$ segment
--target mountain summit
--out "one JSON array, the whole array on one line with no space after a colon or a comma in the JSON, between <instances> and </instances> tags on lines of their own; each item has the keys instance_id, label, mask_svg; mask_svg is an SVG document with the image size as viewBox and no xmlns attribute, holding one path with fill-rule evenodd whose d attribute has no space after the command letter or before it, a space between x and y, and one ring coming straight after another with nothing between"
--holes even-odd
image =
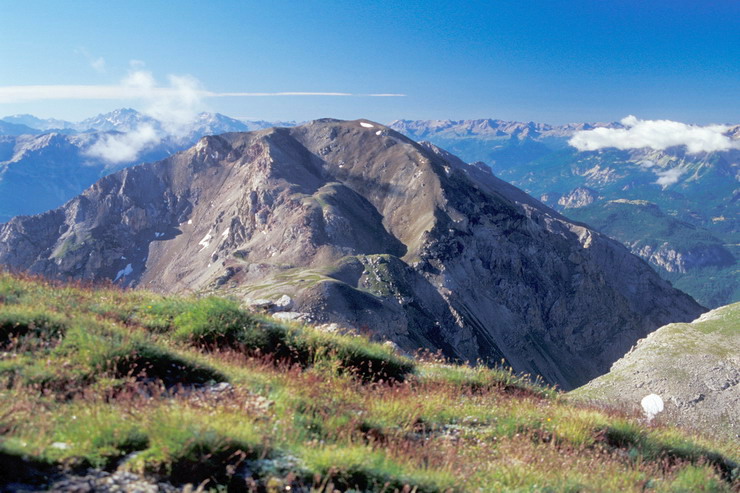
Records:
<instances>
[{"instance_id":1,"label":"mountain summit","mask_svg":"<svg viewBox=\"0 0 740 493\"><path fill-rule=\"evenodd\" d=\"M194 147L162 161L136 166L107 176L59 209L31 217L17 217L0 227L0 263L52 277L103 280L166 291L217 290L247 299L287 299L293 310L320 322L334 322L395 341L402 349L431 348L462 360L508 361L516 370L541 375L547 381L571 389L603 373L638 340L665 323L692 320L704 311L693 299L662 281L650 267L617 242L569 220L492 175L487 168L467 164L432 144L419 144L386 127L366 120L344 121L325 119L294 127L203 137Z\"/></svg>"}]
</instances>

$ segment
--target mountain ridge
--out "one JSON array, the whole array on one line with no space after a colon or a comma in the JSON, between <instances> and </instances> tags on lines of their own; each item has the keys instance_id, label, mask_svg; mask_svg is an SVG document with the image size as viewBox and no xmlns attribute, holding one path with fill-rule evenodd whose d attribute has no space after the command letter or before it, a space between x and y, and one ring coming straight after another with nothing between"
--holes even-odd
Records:
<instances>
[{"instance_id":1,"label":"mountain ridge","mask_svg":"<svg viewBox=\"0 0 740 493\"><path fill-rule=\"evenodd\" d=\"M607 370L638 338L669 321L692 319L704 310L688 296L673 289L620 244L567 219L479 167L468 165L437 147L418 144L384 126L365 120L345 122L325 119L296 127L205 137L193 147L163 161L136 166L105 177L63 207L38 216L14 219L0 227L0 262L53 277L107 280L167 291L187 290L221 291L243 299L292 297L298 314L308 314L317 322L376 328L378 338L392 340L408 351L425 346L461 360L508 360L517 370L536 374L570 389Z\"/></svg>"}]
</instances>

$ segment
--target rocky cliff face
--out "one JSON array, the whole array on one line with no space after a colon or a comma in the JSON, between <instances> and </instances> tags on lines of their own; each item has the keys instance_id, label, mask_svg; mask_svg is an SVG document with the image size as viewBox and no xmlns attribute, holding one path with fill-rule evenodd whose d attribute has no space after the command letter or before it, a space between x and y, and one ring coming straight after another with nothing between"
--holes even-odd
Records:
<instances>
[{"instance_id":1,"label":"rocky cliff face","mask_svg":"<svg viewBox=\"0 0 740 493\"><path fill-rule=\"evenodd\" d=\"M102 280L166 291L201 290L226 292L246 299L292 297L294 309L318 322L334 322L392 340L408 351L425 346L464 360L509 361L516 370L534 373L569 389L603 373L640 338L667 322L692 320L704 310L694 300L671 287L622 245L563 217L517 189L497 179L484 167L469 165L431 144L420 145L381 125L365 121L320 120L302 126L202 138L195 147L162 161L130 168L104 178L63 207L38 216L17 218L0 227L0 263L49 276Z\"/></svg>"},{"instance_id":2,"label":"rocky cliff face","mask_svg":"<svg viewBox=\"0 0 740 493\"><path fill-rule=\"evenodd\" d=\"M668 272L686 273L692 270L708 266L714 266L735 265L734 257L722 245L712 244L699 245L689 249L677 249L667 242L657 246L640 244L642 242L637 242L633 245L627 244L633 253Z\"/></svg>"},{"instance_id":3,"label":"rocky cliff face","mask_svg":"<svg viewBox=\"0 0 740 493\"><path fill-rule=\"evenodd\" d=\"M578 187L564 196L560 197L557 203L565 209L569 209L585 207L594 203L598 196L597 192L586 187Z\"/></svg>"},{"instance_id":4,"label":"rocky cliff face","mask_svg":"<svg viewBox=\"0 0 740 493\"><path fill-rule=\"evenodd\" d=\"M740 435L740 332L740 302L713 310L689 324L672 324L662 327L641 341L627 354L613 365L609 373L576 390L574 396L604 401L609 403L620 402L638 408L641 399L652 392L660 395L665 403L665 419L713 433L721 433L736 438Z\"/></svg>"}]
</instances>

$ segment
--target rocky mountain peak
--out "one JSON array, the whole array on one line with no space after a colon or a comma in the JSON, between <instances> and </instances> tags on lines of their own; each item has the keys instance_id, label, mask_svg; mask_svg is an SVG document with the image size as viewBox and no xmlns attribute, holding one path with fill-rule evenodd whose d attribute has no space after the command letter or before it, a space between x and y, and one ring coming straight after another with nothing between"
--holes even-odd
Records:
<instances>
[{"instance_id":1,"label":"rocky mountain peak","mask_svg":"<svg viewBox=\"0 0 740 493\"><path fill-rule=\"evenodd\" d=\"M324 119L298 126L204 137L189 149L164 160L129 168L104 178L60 209L37 216L17 218L0 227L0 263L49 276L102 280L166 291L225 292L245 300L290 297L296 316L322 323L335 323L396 342L402 349L431 348L461 360L509 361L517 370L530 372L569 389L602 373L638 339L667 322L691 320L704 310L689 297L673 288L621 245L580 224L573 223L486 170L465 163L432 144L418 144L390 128L368 120L344 121Z\"/></svg>"}]
</instances>

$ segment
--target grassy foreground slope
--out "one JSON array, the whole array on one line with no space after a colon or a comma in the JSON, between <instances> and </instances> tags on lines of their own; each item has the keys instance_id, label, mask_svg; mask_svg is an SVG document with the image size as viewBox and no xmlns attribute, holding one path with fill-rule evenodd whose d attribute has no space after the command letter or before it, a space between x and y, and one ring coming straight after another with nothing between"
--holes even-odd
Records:
<instances>
[{"instance_id":1,"label":"grassy foreground slope","mask_svg":"<svg viewBox=\"0 0 740 493\"><path fill-rule=\"evenodd\" d=\"M96 471L126 471L160 491L191 484L202 488L236 491L651 491L733 491L740 487L737 442L712 440L659 424L646 427L639 417L618 410L571 404L562 394L501 370L400 357L391 348L361 338L327 334L308 327L290 326L241 310L237 303L225 299L166 297L146 292L56 284L0 273L0 490L59 488L59 483Z\"/></svg>"}]
</instances>

